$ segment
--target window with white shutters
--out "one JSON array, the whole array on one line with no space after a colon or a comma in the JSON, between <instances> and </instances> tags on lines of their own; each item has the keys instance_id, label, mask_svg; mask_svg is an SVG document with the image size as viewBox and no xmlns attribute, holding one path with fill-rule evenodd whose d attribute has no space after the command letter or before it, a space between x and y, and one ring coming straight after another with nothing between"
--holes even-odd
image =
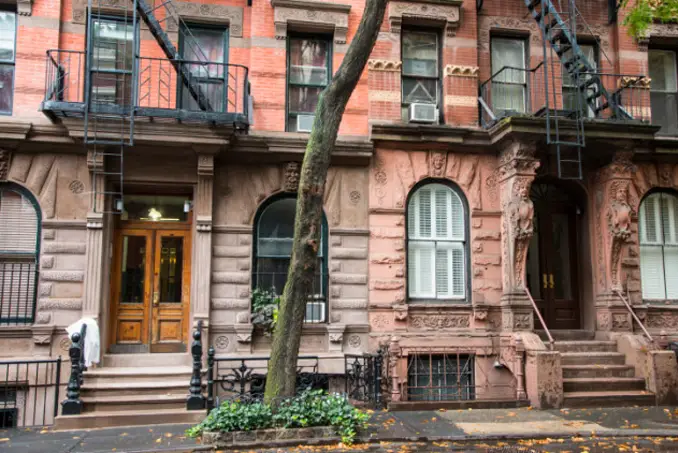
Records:
<instances>
[{"instance_id":1,"label":"window with white shutters","mask_svg":"<svg viewBox=\"0 0 678 453\"><path fill-rule=\"evenodd\" d=\"M639 215L640 254L641 283L643 299L678 299L678 248L678 197L672 194L659 192L652 194L645 198L641 204Z\"/></svg>"},{"instance_id":2,"label":"window with white shutters","mask_svg":"<svg viewBox=\"0 0 678 453\"><path fill-rule=\"evenodd\" d=\"M466 216L464 204L458 192L444 184L432 183L418 188L410 198L407 211L408 225L408 283L409 297L415 299L466 299Z\"/></svg>"},{"instance_id":3,"label":"window with white shutters","mask_svg":"<svg viewBox=\"0 0 678 453\"><path fill-rule=\"evenodd\" d=\"M33 322L35 305L35 294L38 272L38 243L40 223L40 218L34 199L25 193L23 189L12 184L1 184L0 189L0 324L25 324Z\"/></svg>"}]
</instances>

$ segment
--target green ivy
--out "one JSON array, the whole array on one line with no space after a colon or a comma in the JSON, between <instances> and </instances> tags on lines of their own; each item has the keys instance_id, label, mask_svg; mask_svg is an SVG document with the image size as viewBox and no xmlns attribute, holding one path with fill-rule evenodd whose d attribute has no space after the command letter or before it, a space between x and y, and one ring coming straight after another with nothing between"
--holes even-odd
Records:
<instances>
[{"instance_id":1,"label":"green ivy","mask_svg":"<svg viewBox=\"0 0 678 453\"><path fill-rule=\"evenodd\" d=\"M197 437L205 431L219 431L223 432L242 431L248 431L275 427L280 428L300 428L322 426L332 426L345 444L350 446L354 441L358 430L367 426L370 415L352 406L345 396L338 394L329 394L322 390L308 390L296 397L284 400L277 405L275 413L269 405L262 403L228 402L211 411L207 418L198 425L187 430L187 435L191 437Z\"/></svg>"},{"instance_id":2,"label":"green ivy","mask_svg":"<svg viewBox=\"0 0 678 453\"><path fill-rule=\"evenodd\" d=\"M280 301L280 297L272 290L265 290L257 288L252 291L252 313L251 318L252 324L262 329L266 335L272 335L277 323Z\"/></svg>"},{"instance_id":3,"label":"green ivy","mask_svg":"<svg viewBox=\"0 0 678 453\"><path fill-rule=\"evenodd\" d=\"M665 23L678 21L678 0L622 0L621 8L627 7L630 1L634 2L633 6L625 17L622 23L628 27L629 34L637 38L645 36L646 32L650 25L656 22Z\"/></svg>"}]
</instances>

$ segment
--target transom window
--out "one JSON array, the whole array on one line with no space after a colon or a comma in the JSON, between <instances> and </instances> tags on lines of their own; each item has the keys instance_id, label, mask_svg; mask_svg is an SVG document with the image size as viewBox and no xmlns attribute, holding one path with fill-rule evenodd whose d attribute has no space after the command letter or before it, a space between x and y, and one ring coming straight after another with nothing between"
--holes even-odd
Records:
<instances>
[{"instance_id":1,"label":"transom window","mask_svg":"<svg viewBox=\"0 0 678 453\"><path fill-rule=\"evenodd\" d=\"M16 32L16 14L12 12L0 11L0 114L11 114L13 105L13 93L14 85Z\"/></svg>"},{"instance_id":2,"label":"transom window","mask_svg":"<svg viewBox=\"0 0 678 453\"><path fill-rule=\"evenodd\" d=\"M278 295L282 294L287 278L292 249L296 208L296 197L286 197L277 199L265 205L261 209L256 222L255 240L256 246L253 281L254 287L264 290L271 290ZM326 322L326 264L325 260L327 247L326 238L326 227L323 221L323 229L321 233L321 245L318 250L318 268L310 293L311 300L307 303L306 322Z\"/></svg>"},{"instance_id":3,"label":"transom window","mask_svg":"<svg viewBox=\"0 0 678 453\"><path fill-rule=\"evenodd\" d=\"M287 131L310 132L320 94L328 84L331 76L331 44L329 39L298 37L289 37L288 50L287 91Z\"/></svg>"},{"instance_id":4,"label":"transom window","mask_svg":"<svg viewBox=\"0 0 678 453\"><path fill-rule=\"evenodd\" d=\"M645 198L641 204L639 218L641 284L643 299L678 299L678 235L678 197L668 193L659 192L652 194Z\"/></svg>"},{"instance_id":5,"label":"transom window","mask_svg":"<svg viewBox=\"0 0 678 453\"><path fill-rule=\"evenodd\" d=\"M458 192L444 184L431 183L418 188L410 197L407 214L408 222L408 286L410 299L466 299L466 293L466 214L464 204Z\"/></svg>"},{"instance_id":6,"label":"transom window","mask_svg":"<svg viewBox=\"0 0 678 453\"><path fill-rule=\"evenodd\" d=\"M439 61L439 38L437 33L406 30L402 32L402 103L406 106L412 103L438 104L439 80L440 76Z\"/></svg>"},{"instance_id":7,"label":"transom window","mask_svg":"<svg viewBox=\"0 0 678 453\"><path fill-rule=\"evenodd\" d=\"M36 284L38 275L40 214L35 201L25 190L11 183L0 184L0 324L28 324L33 322L35 311Z\"/></svg>"},{"instance_id":8,"label":"transom window","mask_svg":"<svg viewBox=\"0 0 678 453\"><path fill-rule=\"evenodd\" d=\"M499 38L491 38L491 60L492 82L491 90L493 111L501 116L507 116L516 113L524 113L526 109L526 85L527 87L525 40L521 39Z\"/></svg>"},{"instance_id":9,"label":"transom window","mask_svg":"<svg viewBox=\"0 0 678 453\"><path fill-rule=\"evenodd\" d=\"M209 103L212 111L223 112L227 110L227 90L228 66L223 63L227 63L228 39L228 30L224 29L201 27L190 25L189 27L192 38L190 45L184 33L181 34L180 39L181 54L194 80ZM181 94L181 108L189 110L201 110L198 104L194 98L182 83L178 83ZM211 63L206 65L198 62L207 61Z\"/></svg>"},{"instance_id":10,"label":"transom window","mask_svg":"<svg viewBox=\"0 0 678 453\"><path fill-rule=\"evenodd\" d=\"M134 31L132 23L122 18L116 18L104 19L98 18L92 20L92 40L91 47L93 72L91 76L91 90L94 102L121 105L128 105L133 103L132 94L132 76L134 49Z\"/></svg>"}]
</instances>

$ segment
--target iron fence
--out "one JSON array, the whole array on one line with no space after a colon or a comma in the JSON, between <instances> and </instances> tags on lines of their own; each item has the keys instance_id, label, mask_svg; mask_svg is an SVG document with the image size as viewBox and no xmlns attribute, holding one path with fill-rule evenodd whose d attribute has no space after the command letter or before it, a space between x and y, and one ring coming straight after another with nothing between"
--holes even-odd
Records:
<instances>
[{"instance_id":1,"label":"iron fence","mask_svg":"<svg viewBox=\"0 0 678 453\"><path fill-rule=\"evenodd\" d=\"M63 390L61 386L61 368L62 360L60 356L58 359L0 361L0 428L13 428L52 425L58 413L59 401L59 393Z\"/></svg>"},{"instance_id":2,"label":"iron fence","mask_svg":"<svg viewBox=\"0 0 678 453\"><path fill-rule=\"evenodd\" d=\"M36 306L36 284L38 280L39 268L33 255L29 261L21 259L17 260L0 260L0 325L15 325L30 324L34 321Z\"/></svg>"},{"instance_id":3,"label":"iron fence","mask_svg":"<svg viewBox=\"0 0 678 453\"><path fill-rule=\"evenodd\" d=\"M377 353L371 354L355 355L345 354L345 391L348 398L352 401L376 408L380 408L385 407L387 401L389 382L389 372L388 361L384 367L384 360L388 358L385 349L379 349Z\"/></svg>"}]
</instances>

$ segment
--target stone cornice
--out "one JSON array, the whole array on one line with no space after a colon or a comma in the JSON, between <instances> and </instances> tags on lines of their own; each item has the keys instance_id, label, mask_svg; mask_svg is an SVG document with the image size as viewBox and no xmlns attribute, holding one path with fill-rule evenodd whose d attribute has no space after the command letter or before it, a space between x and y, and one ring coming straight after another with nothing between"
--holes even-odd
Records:
<instances>
[{"instance_id":1,"label":"stone cornice","mask_svg":"<svg viewBox=\"0 0 678 453\"><path fill-rule=\"evenodd\" d=\"M460 7L463 1L412 1L392 0L389 5L387 15L392 33L399 34L403 23L409 23L429 25L438 24L444 26L446 36L451 38L455 36L460 23Z\"/></svg>"},{"instance_id":2,"label":"stone cornice","mask_svg":"<svg viewBox=\"0 0 678 453\"><path fill-rule=\"evenodd\" d=\"M334 31L334 43L339 44L345 44L347 40L348 24L348 15L352 5L304 0L271 0L271 5L274 9L275 38L281 40L286 39L288 28L297 28L301 31L312 30Z\"/></svg>"},{"instance_id":3,"label":"stone cornice","mask_svg":"<svg viewBox=\"0 0 678 453\"><path fill-rule=\"evenodd\" d=\"M305 9L310 9L320 11L327 11L342 12L348 14L352 5L335 3L330 3L306 0L271 0L271 6L275 7L283 7Z\"/></svg>"}]
</instances>

